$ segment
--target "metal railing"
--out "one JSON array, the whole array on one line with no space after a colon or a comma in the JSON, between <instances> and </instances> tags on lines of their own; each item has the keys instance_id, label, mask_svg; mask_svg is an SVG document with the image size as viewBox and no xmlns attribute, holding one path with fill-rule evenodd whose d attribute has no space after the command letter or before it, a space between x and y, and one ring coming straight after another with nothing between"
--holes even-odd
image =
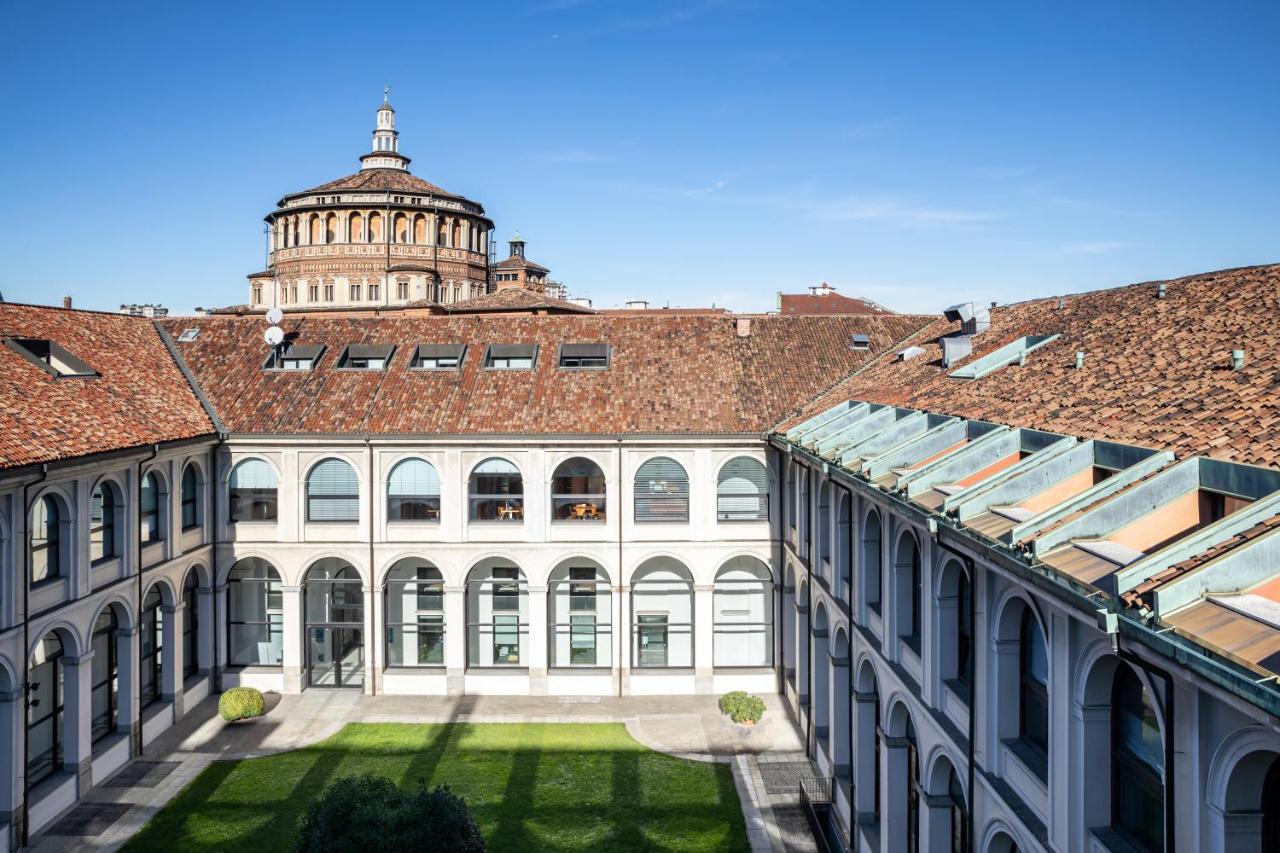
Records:
<instances>
[{"instance_id":1,"label":"metal railing","mask_svg":"<svg viewBox=\"0 0 1280 853\"><path fill-rule=\"evenodd\" d=\"M819 853L839 853L845 849L839 842L832 823L832 785L833 781L831 777L801 777L799 787L799 799L801 808L804 813Z\"/></svg>"}]
</instances>

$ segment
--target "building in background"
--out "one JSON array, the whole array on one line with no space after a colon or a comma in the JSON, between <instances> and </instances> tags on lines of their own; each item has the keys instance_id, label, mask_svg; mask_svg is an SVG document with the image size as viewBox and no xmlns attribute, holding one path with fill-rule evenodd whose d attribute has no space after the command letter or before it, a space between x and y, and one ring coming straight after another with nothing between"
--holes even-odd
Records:
<instances>
[{"instance_id":1,"label":"building in background","mask_svg":"<svg viewBox=\"0 0 1280 853\"><path fill-rule=\"evenodd\" d=\"M151 318L160 318L167 317L169 313L169 309L163 305L157 304L122 304L119 309L120 313L132 316ZM64 302L64 307L71 308L69 296Z\"/></svg>"},{"instance_id":2,"label":"building in background","mask_svg":"<svg viewBox=\"0 0 1280 853\"><path fill-rule=\"evenodd\" d=\"M359 172L283 197L265 219L270 237L266 269L249 275L249 310L338 308L346 310L367 309L421 302L452 304L489 293L490 240L494 225L481 204L410 174L410 158L399 151L394 109L385 99L378 109L371 151L363 155Z\"/></svg>"},{"instance_id":3,"label":"building in background","mask_svg":"<svg viewBox=\"0 0 1280 853\"><path fill-rule=\"evenodd\" d=\"M785 294L779 291L777 295L778 311L783 314L815 315L830 314L888 314L894 312L870 300L862 298L844 296L836 292L835 288L824 282L818 286L810 287L808 294Z\"/></svg>"}]
</instances>

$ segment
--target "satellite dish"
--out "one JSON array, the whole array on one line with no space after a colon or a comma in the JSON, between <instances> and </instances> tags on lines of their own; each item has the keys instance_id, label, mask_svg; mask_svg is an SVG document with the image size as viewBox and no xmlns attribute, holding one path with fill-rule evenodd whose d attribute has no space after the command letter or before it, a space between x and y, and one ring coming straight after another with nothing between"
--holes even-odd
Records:
<instances>
[{"instance_id":1,"label":"satellite dish","mask_svg":"<svg viewBox=\"0 0 1280 853\"><path fill-rule=\"evenodd\" d=\"M285 336L283 330L278 326L273 325L264 331L264 339L270 346L275 347L280 345L283 341Z\"/></svg>"},{"instance_id":2,"label":"satellite dish","mask_svg":"<svg viewBox=\"0 0 1280 853\"><path fill-rule=\"evenodd\" d=\"M269 324L273 326L279 325L283 318L283 311L277 307L273 307L266 312L266 319Z\"/></svg>"}]
</instances>

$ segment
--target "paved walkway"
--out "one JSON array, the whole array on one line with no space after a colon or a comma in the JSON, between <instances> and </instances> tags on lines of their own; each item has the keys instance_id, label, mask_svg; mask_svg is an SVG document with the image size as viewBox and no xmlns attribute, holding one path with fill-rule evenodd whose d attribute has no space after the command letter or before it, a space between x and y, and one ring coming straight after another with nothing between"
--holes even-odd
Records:
<instances>
[{"instance_id":1,"label":"paved walkway","mask_svg":"<svg viewBox=\"0 0 1280 853\"><path fill-rule=\"evenodd\" d=\"M299 695L269 696L269 713L250 724L227 725L216 715L216 697L203 702L146 748L143 755L88 793L87 798L33 841L29 849L41 853L76 850L114 851L213 761L252 757L296 749L331 736L349 722L549 722L622 722L635 739L655 750L695 760L731 763L753 853L807 851L816 849L796 805L797 777L811 772L803 752L803 744L777 696L766 696L767 713L760 724L751 728L733 724L718 711L715 696L589 697L468 696L455 698L411 696L370 696L346 691L311 690Z\"/></svg>"}]
</instances>

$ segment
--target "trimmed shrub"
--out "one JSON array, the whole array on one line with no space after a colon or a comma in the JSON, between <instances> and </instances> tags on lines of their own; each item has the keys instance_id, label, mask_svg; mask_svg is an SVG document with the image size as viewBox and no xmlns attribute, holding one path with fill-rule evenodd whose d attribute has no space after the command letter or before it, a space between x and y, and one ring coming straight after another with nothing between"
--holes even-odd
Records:
<instances>
[{"instance_id":1,"label":"trimmed shrub","mask_svg":"<svg viewBox=\"0 0 1280 853\"><path fill-rule=\"evenodd\" d=\"M733 691L722 696L719 701L719 707L722 712L730 716L735 723L757 723L762 717L765 710L764 700L756 696L747 694L743 691Z\"/></svg>"},{"instance_id":2,"label":"trimmed shrub","mask_svg":"<svg viewBox=\"0 0 1280 853\"><path fill-rule=\"evenodd\" d=\"M466 803L442 785L430 791L422 784L417 791L403 791L388 778L369 774L339 778L331 783L309 807L300 822L295 850L299 853L395 853L399 851L421 851L425 853L483 853L487 846Z\"/></svg>"},{"instance_id":3,"label":"trimmed shrub","mask_svg":"<svg viewBox=\"0 0 1280 853\"><path fill-rule=\"evenodd\" d=\"M251 687L233 687L221 694L218 704L218 710L221 717L228 722L258 717L262 715L265 709L264 698L260 691Z\"/></svg>"}]
</instances>

